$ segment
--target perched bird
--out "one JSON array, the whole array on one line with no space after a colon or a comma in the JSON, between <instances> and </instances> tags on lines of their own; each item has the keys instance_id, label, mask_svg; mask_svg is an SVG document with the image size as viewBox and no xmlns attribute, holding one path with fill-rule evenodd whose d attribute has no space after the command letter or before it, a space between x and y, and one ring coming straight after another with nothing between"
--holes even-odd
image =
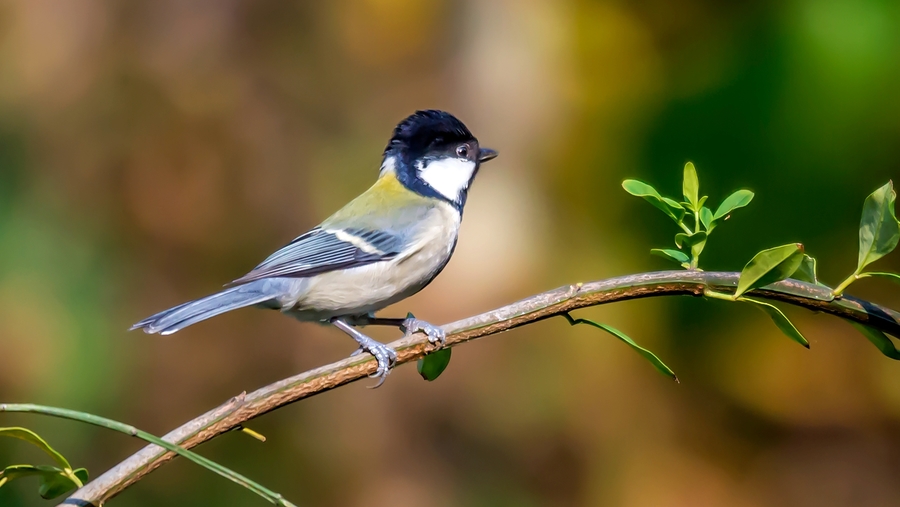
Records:
<instances>
[{"instance_id":1,"label":"perched bird","mask_svg":"<svg viewBox=\"0 0 900 507\"><path fill-rule=\"evenodd\" d=\"M468 191L481 164L496 157L496 151L482 147L463 123L449 113L436 110L414 112L397 126L384 152L379 176L374 185L319 225L278 250L247 274L233 281L225 290L172 308L142 320L130 328L166 335L225 312L248 306L276 309L300 320L330 323L352 337L360 347L354 354L364 351L376 357L378 368L374 375L382 384L396 360L396 351L360 332L356 327L368 325L396 326L408 334L423 330L431 343L445 343L443 329L411 316L404 318L378 318L374 312L417 293L434 279L446 265L454 251Z\"/></svg>"}]
</instances>

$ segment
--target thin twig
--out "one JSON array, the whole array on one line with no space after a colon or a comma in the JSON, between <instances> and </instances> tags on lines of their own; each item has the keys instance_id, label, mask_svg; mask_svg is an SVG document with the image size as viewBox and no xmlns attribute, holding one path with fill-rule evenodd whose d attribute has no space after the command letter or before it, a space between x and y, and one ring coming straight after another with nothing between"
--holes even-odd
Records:
<instances>
[{"instance_id":1,"label":"thin twig","mask_svg":"<svg viewBox=\"0 0 900 507\"><path fill-rule=\"evenodd\" d=\"M691 271L666 271L625 276L599 281L575 284L533 296L501 308L443 326L447 334L446 346L450 347L585 307L644 297L681 295L703 296L706 287L721 292L731 292L736 285L740 273ZM190 449L263 414L297 401L363 378L376 371L377 364L369 354L361 354L270 384L249 394L243 393L220 406L186 423L162 438ZM789 279L749 292L756 297L778 301L856 321L895 336L900 336L900 313L869 302L845 296L833 300L830 288ZM61 505L98 506L174 457L172 453L154 445L149 445L75 492ZM420 333L390 343L397 352L397 364L414 361L435 350L424 334Z\"/></svg>"}]
</instances>

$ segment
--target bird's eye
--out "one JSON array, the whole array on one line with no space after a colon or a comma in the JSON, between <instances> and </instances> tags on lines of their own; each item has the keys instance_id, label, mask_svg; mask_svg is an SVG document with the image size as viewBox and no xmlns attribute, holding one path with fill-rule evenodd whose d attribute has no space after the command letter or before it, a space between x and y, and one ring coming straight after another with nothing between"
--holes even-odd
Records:
<instances>
[{"instance_id":1,"label":"bird's eye","mask_svg":"<svg viewBox=\"0 0 900 507\"><path fill-rule=\"evenodd\" d=\"M465 158L468 154L468 150L467 146L463 145L459 146L456 150L457 156Z\"/></svg>"}]
</instances>

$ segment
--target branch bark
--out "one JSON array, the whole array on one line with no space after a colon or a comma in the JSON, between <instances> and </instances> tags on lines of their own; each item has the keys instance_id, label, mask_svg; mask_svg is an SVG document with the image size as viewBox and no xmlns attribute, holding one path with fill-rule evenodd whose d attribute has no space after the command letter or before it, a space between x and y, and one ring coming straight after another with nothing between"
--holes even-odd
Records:
<instances>
[{"instance_id":1,"label":"branch bark","mask_svg":"<svg viewBox=\"0 0 900 507\"><path fill-rule=\"evenodd\" d=\"M739 272L665 271L626 276L566 286L527 298L506 306L443 326L447 334L446 346L451 347L581 308L638 298L679 295L703 296L705 288L721 291L731 291L737 284ZM375 371L377 365L371 355L361 354L287 378L261 388L249 394L242 393L216 408L180 426L163 437L167 441L191 448L239 426L249 420L286 405L364 378ZM831 299L831 289L789 279L752 291L753 296L786 303L862 323L900 338L900 313L869 302L845 295L836 299ZM60 505L99 506L174 457L175 455L156 445L148 445L71 495ZM424 334L419 333L390 343L398 353L397 364L414 361L435 350Z\"/></svg>"}]
</instances>

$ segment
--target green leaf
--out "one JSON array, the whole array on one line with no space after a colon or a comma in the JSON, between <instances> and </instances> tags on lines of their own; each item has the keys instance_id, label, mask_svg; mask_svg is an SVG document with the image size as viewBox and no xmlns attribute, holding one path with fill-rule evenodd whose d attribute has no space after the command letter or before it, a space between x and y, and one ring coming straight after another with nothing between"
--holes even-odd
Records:
<instances>
[{"instance_id":1,"label":"green leaf","mask_svg":"<svg viewBox=\"0 0 900 507\"><path fill-rule=\"evenodd\" d=\"M683 216L685 210L681 203L669 198L665 197L661 197L663 203L667 205L679 218L679 221Z\"/></svg>"},{"instance_id":2,"label":"green leaf","mask_svg":"<svg viewBox=\"0 0 900 507\"><path fill-rule=\"evenodd\" d=\"M31 443L46 453L62 468L67 469L71 469L69 462L59 453L55 450L44 440L34 432L26 428L18 427L6 427L0 429L0 437L7 437L19 439Z\"/></svg>"},{"instance_id":3,"label":"green leaf","mask_svg":"<svg viewBox=\"0 0 900 507\"><path fill-rule=\"evenodd\" d=\"M707 234L703 232L700 232L695 234L691 237L692 243L690 244L692 255L695 258L699 257L705 247L707 239Z\"/></svg>"},{"instance_id":4,"label":"green leaf","mask_svg":"<svg viewBox=\"0 0 900 507\"><path fill-rule=\"evenodd\" d=\"M0 471L0 487L12 480L36 475L40 480L38 493L45 499L51 499L59 496L71 490L81 487L87 482L88 476L87 471L82 468L72 471L67 471L53 466L43 465L12 465Z\"/></svg>"},{"instance_id":5,"label":"green leaf","mask_svg":"<svg viewBox=\"0 0 900 507\"><path fill-rule=\"evenodd\" d=\"M693 257L698 257L704 248L707 238L707 234L704 232L698 232L693 234L681 233L676 234L675 239L676 244L680 249L683 246L690 248Z\"/></svg>"},{"instance_id":6,"label":"green leaf","mask_svg":"<svg viewBox=\"0 0 900 507\"><path fill-rule=\"evenodd\" d=\"M637 180L629 179L622 182L622 187L630 194L643 198L662 211L676 222L680 223L684 217L685 211L681 205L672 199L662 197L653 187L643 182Z\"/></svg>"},{"instance_id":7,"label":"green leaf","mask_svg":"<svg viewBox=\"0 0 900 507\"><path fill-rule=\"evenodd\" d=\"M859 275L858 278L875 277L883 277L892 279L900 284L900 274L897 274L889 272L864 272Z\"/></svg>"},{"instance_id":8,"label":"green leaf","mask_svg":"<svg viewBox=\"0 0 900 507\"><path fill-rule=\"evenodd\" d=\"M804 253L800 264L796 271L790 276L795 279L818 285L825 286L819 282L817 278L817 263L816 259Z\"/></svg>"},{"instance_id":9,"label":"green leaf","mask_svg":"<svg viewBox=\"0 0 900 507\"><path fill-rule=\"evenodd\" d=\"M686 233L682 232L676 234L674 240L676 244L679 248L683 248L685 246L689 246L698 241L705 240L706 234L702 232L698 233Z\"/></svg>"},{"instance_id":10,"label":"green leaf","mask_svg":"<svg viewBox=\"0 0 900 507\"><path fill-rule=\"evenodd\" d=\"M68 461L37 434L27 428L15 427L0 428L0 436L19 439L31 443L52 457L60 467L40 465L15 465L7 468L0 472L0 486L15 478L36 475L40 478L39 494L46 499L55 498L73 489L82 487L88 476L87 471L82 468L73 471Z\"/></svg>"},{"instance_id":11,"label":"green leaf","mask_svg":"<svg viewBox=\"0 0 900 507\"><path fill-rule=\"evenodd\" d=\"M896 194L890 181L875 191L866 198L859 229L859 255L857 272L861 271L864 267L894 250L900 239L900 223L895 216L894 205Z\"/></svg>"},{"instance_id":12,"label":"green leaf","mask_svg":"<svg viewBox=\"0 0 900 507\"><path fill-rule=\"evenodd\" d=\"M742 297L739 301L747 302L755 304L755 307L760 309L769 315L779 329L786 335L793 340L799 343L808 349L810 344L799 331L791 322L783 312L775 306L766 302L746 297Z\"/></svg>"},{"instance_id":13,"label":"green leaf","mask_svg":"<svg viewBox=\"0 0 900 507\"><path fill-rule=\"evenodd\" d=\"M84 484L79 484L70 476L68 476L62 471L56 474L48 474L41 476L41 481L38 492L43 499L52 499L60 496L71 490L81 487Z\"/></svg>"},{"instance_id":14,"label":"green leaf","mask_svg":"<svg viewBox=\"0 0 900 507\"><path fill-rule=\"evenodd\" d=\"M879 330L859 323L854 321L846 320L852 325L880 350L885 356L896 360L900 360L900 353L888 336Z\"/></svg>"},{"instance_id":15,"label":"green leaf","mask_svg":"<svg viewBox=\"0 0 900 507\"><path fill-rule=\"evenodd\" d=\"M449 364L451 356L451 348L443 348L429 354L417 361L417 368L420 375L427 381L432 381L439 377Z\"/></svg>"},{"instance_id":16,"label":"green leaf","mask_svg":"<svg viewBox=\"0 0 900 507\"><path fill-rule=\"evenodd\" d=\"M699 201L699 181L697 173L693 163L688 161L684 166L683 189L684 198L691 204L691 210L698 210L700 206Z\"/></svg>"},{"instance_id":17,"label":"green leaf","mask_svg":"<svg viewBox=\"0 0 900 507\"><path fill-rule=\"evenodd\" d=\"M560 314L573 326L580 324L592 326L605 331L620 339L631 347L643 357L649 361L661 373L671 378L677 382L679 382L677 377L673 371L658 358L655 354L648 350L639 346L629 337L620 331L610 326L585 319L580 318L576 319L567 313Z\"/></svg>"},{"instance_id":18,"label":"green leaf","mask_svg":"<svg viewBox=\"0 0 900 507\"><path fill-rule=\"evenodd\" d=\"M89 474L87 469L83 468L78 468L73 471L73 473L82 483L81 487L89 482Z\"/></svg>"},{"instance_id":19,"label":"green leaf","mask_svg":"<svg viewBox=\"0 0 900 507\"><path fill-rule=\"evenodd\" d=\"M30 465L11 465L0 471L0 488L9 481L25 477L34 476L39 476L48 473L55 473L60 472L60 469L52 466L40 465L36 466Z\"/></svg>"},{"instance_id":20,"label":"green leaf","mask_svg":"<svg viewBox=\"0 0 900 507\"><path fill-rule=\"evenodd\" d=\"M651 249L651 254L674 261L686 268L689 268L690 258L684 253L678 250L668 249Z\"/></svg>"},{"instance_id":21,"label":"green leaf","mask_svg":"<svg viewBox=\"0 0 900 507\"><path fill-rule=\"evenodd\" d=\"M718 220L728 215L734 210L748 205L754 197L754 192L747 190L738 190L726 198L719 206L714 214L714 220Z\"/></svg>"},{"instance_id":22,"label":"green leaf","mask_svg":"<svg viewBox=\"0 0 900 507\"><path fill-rule=\"evenodd\" d=\"M704 196L700 198L698 203L698 207L702 208L705 203L708 199L708 196Z\"/></svg>"},{"instance_id":23,"label":"green leaf","mask_svg":"<svg viewBox=\"0 0 900 507\"><path fill-rule=\"evenodd\" d=\"M702 206L699 214L700 220L707 233L711 232L715 228L716 224L711 211L708 207Z\"/></svg>"},{"instance_id":24,"label":"green leaf","mask_svg":"<svg viewBox=\"0 0 900 507\"><path fill-rule=\"evenodd\" d=\"M734 296L735 300L746 292L758 288L762 287L789 277L796 271L803 259L803 246L797 242L761 251L754 256L742 270Z\"/></svg>"}]
</instances>

